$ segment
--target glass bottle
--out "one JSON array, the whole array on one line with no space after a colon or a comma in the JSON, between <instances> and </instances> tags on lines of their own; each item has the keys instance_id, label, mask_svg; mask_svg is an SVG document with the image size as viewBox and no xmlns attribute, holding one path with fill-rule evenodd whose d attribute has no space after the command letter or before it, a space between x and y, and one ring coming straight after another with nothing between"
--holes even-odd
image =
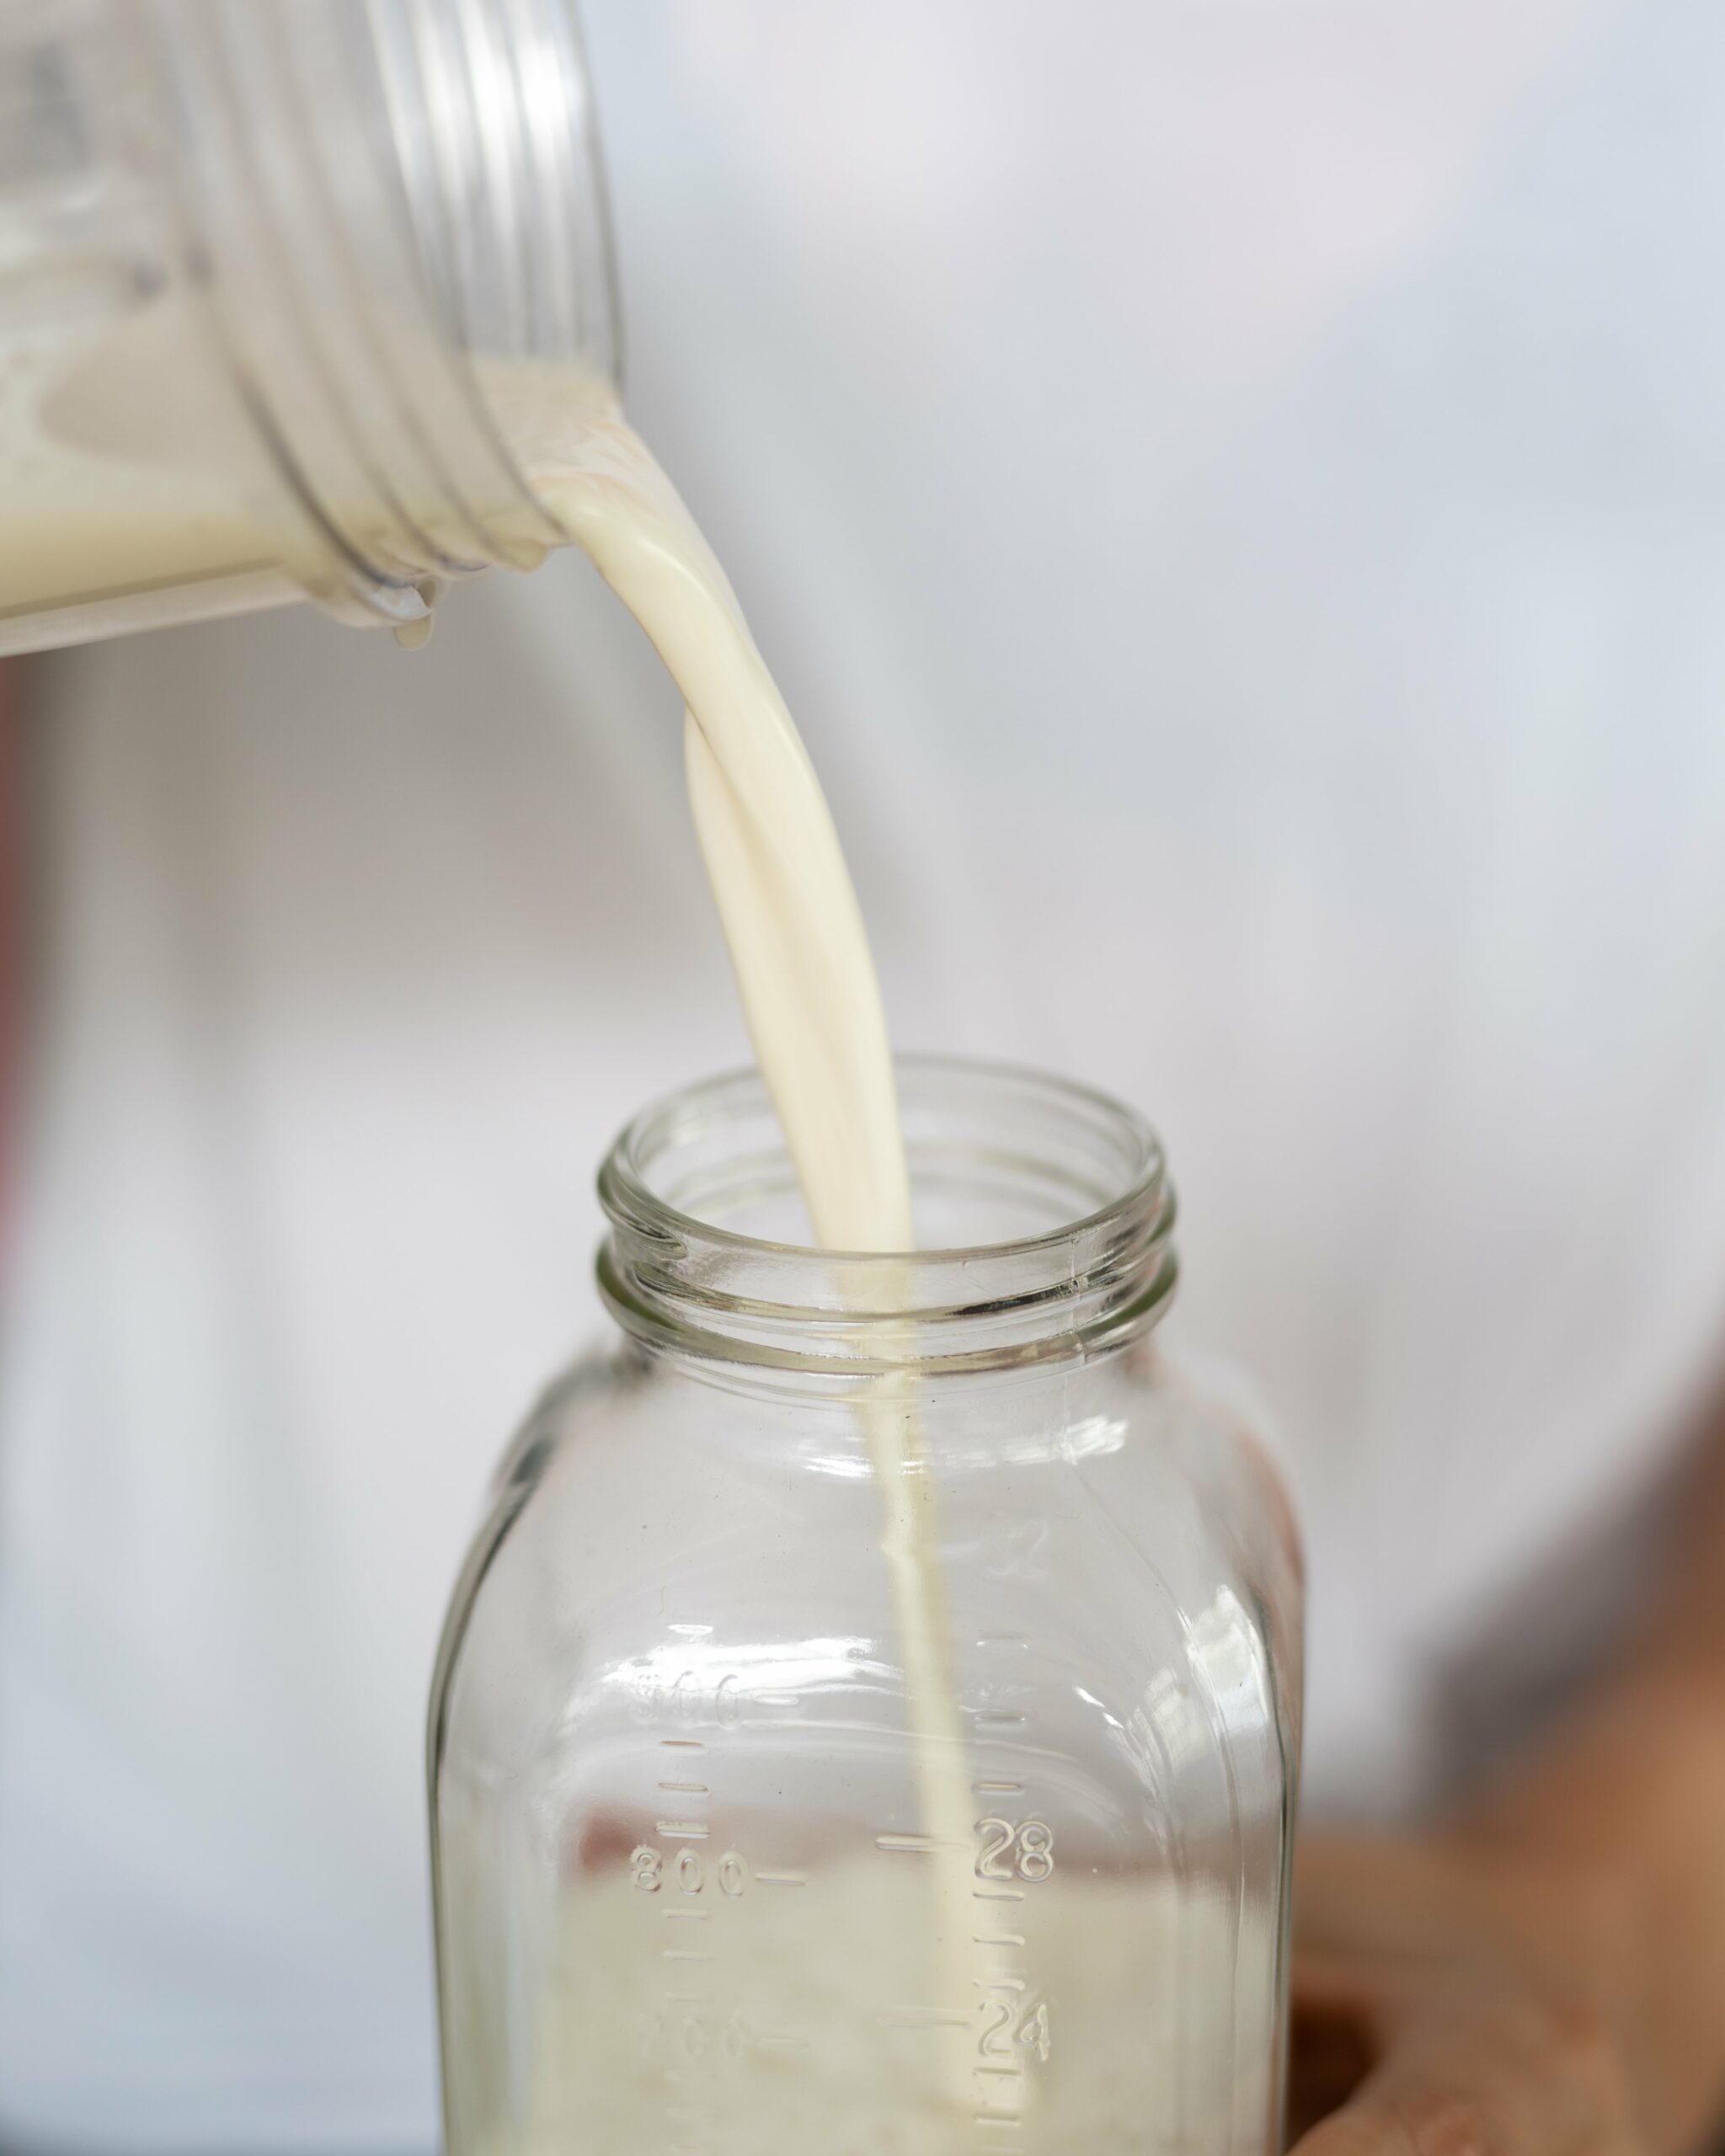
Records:
<instances>
[{"instance_id":1,"label":"glass bottle","mask_svg":"<svg viewBox=\"0 0 1725 2156\"><path fill-rule=\"evenodd\" d=\"M1173 1284L1172 1199L1155 1137L1128 1109L1074 1085L983 1065L906 1059L900 1080L923 1250L911 1258L832 1255L799 1246L795 1188L774 1118L753 1075L697 1086L638 1118L605 1163L600 1283L619 1332L550 1389L507 1456L451 1610L433 1692L430 1758L447 2146L452 2156L921 2153L1260 2156L1279 2145L1290 1858L1300 1721L1300 1583L1295 1540L1275 1478L1236 1417L1178 1373L1153 1337ZM918 1700L932 1662L903 1636L904 1503L877 1471L882 1422L894 1425L933 1593L945 1700Z\"/></svg>"},{"instance_id":2,"label":"glass bottle","mask_svg":"<svg viewBox=\"0 0 1725 2156\"><path fill-rule=\"evenodd\" d=\"M531 471L547 377L605 385L617 372L617 320L601 169L572 0L12 0L0 10L0 653L312 597L344 619L414 632L441 581L493 564L530 568L565 536L535 494Z\"/></svg>"}]
</instances>

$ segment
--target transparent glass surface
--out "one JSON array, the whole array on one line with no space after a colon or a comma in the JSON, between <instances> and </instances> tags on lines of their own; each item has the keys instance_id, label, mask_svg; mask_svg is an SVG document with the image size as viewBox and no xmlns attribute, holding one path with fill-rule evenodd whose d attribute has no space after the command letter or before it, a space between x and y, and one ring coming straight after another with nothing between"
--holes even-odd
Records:
<instances>
[{"instance_id":1,"label":"transparent glass surface","mask_svg":"<svg viewBox=\"0 0 1725 2156\"><path fill-rule=\"evenodd\" d=\"M495 564L531 568L564 536L537 500L522 456L542 430L547 381L610 382L616 371L616 312L601 171L572 0L8 0L0 8L0 653L312 596L343 618L407 628L423 621L441 582Z\"/></svg>"},{"instance_id":2,"label":"transparent glass surface","mask_svg":"<svg viewBox=\"0 0 1725 2156\"><path fill-rule=\"evenodd\" d=\"M432 1703L430 1758L448 2146L455 2156L948 2151L1264 2151L1278 2142L1299 1693L1299 1562L1284 1501L1251 1436L1159 1353L1151 1330L1172 1286L1172 1200L1150 1133L1114 1103L1046 1079L958 1064L906 1062L902 1086L925 1252L913 1259L834 1257L788 1246L798 1215L777 1129L752 1077L697 1090L642 1119L621 1142L601 1182L613 1226L600 1267L619 1331L552 1389L510 1452L452 1609ZM944 1590L966 1830L956 1849L930 1837L868 1433L880 1414L904 1418Z\"/></svg>"}]
</instances>

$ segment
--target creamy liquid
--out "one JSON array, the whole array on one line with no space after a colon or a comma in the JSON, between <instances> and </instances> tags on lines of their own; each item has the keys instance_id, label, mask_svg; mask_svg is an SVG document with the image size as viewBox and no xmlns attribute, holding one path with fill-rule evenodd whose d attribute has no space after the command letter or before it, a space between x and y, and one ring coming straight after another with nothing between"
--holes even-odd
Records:
<instances>
[{"instance_id":1,"label":"creamy liquid","mask_svg":"<svg viewBox=\"0 0 1725 2156\"><path fill-rule=\"evenodd\" d=\"M172 298L127 312L118 323L9 326L0 339L0 650L36 648L40 613L124 602L127 624L181 618L179 605L195 591L200 616L291 602L333 576L339 548L265 456L250 409L237 398L226 364L198 314ZM493 506L493 529L507 531L516 567L532 566L546 552L537 519L533 536L521 531L518 502ZM342 525L387 563L396 543L390 531L367 533L359 511ZM433 533L449 520L449 504L413 504L419 531ZM403 643L424 642L430 616L419 617L397 632ZM499 371L504 395L522 401L517 371ZM562 400L578 410L591 401L576 387ZM459 556L467 535L444 533Z\"/></svg>"},{"instance_id":2,"label":"creamy liquid","mask_svg":"<svg viewBox=\"0 0 1725 2156\"><path fill-rule=\"evenodd\" d=\"M882 1000L855 891L815 771L720 567L668 480L602 385L580 377L497 367L486 371L487 400L506 415L541 499L591 558L654 643L686 699L686 766L693 816L760 1066L782 1127L818 1243L857 1254L909 1252L914 1241L909 1182ZM270 558L255 527L228 506L225 476L236 446L210 438L211 399L198 392L184 323L160 309L86 355L56 382L16 347L13 378L0 383L0 440L9 445L8 499L0 517L0 611L256 568ZM936 1540L934 1494L905 1380L877 1378L857 1408L884 1504L882 1541L905 1673L924 1832L932 1839L918 1931L934 1936L937 1989L952 1999L972 1997L971 1898L974 1822ZM936 2034L949 2105L975 2101L969 2031Z\"/></svg>"},{"instance_id":3,"label":"creamy liquid","mask_svg":"<svg viewBox=\"0 0 1725 2156\"><path fill-rule=\"evenodd\" d=\"M278 565L268 538L239 499L232 474L245 468L246 445L236 434L225 385L180 310L161 305L145 309L117 330L102 324L80 339L54 326L9 328L0 344L0 625L10 615L221 579L268 576Z\"/></svg>"},{"instance_id":4,"label":"creamy liquid","mask_svg":"<svg viewBox=\"0 0 1725 2156\"><path fill-rule=\"evenodd\" d=\"M650 638L686 700L686 760L692 807L757 1057L789 1146L817 1241L827 1248L872 1252L908 1251L913 1241L910 1194L885 1019L862 915L825 799L804 746L750 633L727 579L674 489L638 438L615 413L587 415L574 437L577 461L535 475L538 494L587 552Z\"/></svg>"},{"instance_id":5,"label":"creamy liquid","mask_svg":"<svg viewBox=\"0 0 1725 2156\"><path fill-rule=\"evenodd\" d=\"M693 816L760 1068L785 1134L817 1241L829 1250L907 1253L914 1246L910 1186L882 999L858 903L827 804L804 743L753 641L729 583L670 482L614 405L594 402L570 440L575 457L535 470L536 488L647 632L686 698L685 760ZM924 1831L937 1843L927 1876L943 1996L970 1998L975 1976L969 1951L974 1820L936 1539L935 1492L917 1433L908 1380L889 1375L875 1380L858 1410L884 1506L883 1543L905 1672ZM941 2033L955 2100L969 2100L975 2078L968 2030Z\"/></svg>"},{"instance_id":6,"label":"creamy liquid","mask_svg":"<svg viewBox=\"0 0 1725 2156\"><path fill-rule=\"evenodd\" d=\"M622 2156L686 2148L703 2156L1183 2156L1264 2146L1270 2129L1274 1929L1268 1908L1180 1889L1167 1875L1054 1875L1014 1913L1028 1951L1003 1958L1034 1968L1037 1994L1055 2003L1040 2025L1029 1999L996 2037L1002 2058L1034 2054L1036 2071L979 2079L961 2109L928 2035L926 1913L914 1880L855 1858L811 1873L801 1891L708 1897L700 1941L712 1964L699 2004L669 2004L661 1940L681 1932L615 1868L571 1883L563 1901L533 2052L539 2063L524 2120L483 2156Z\"/></svg>"}]
</instances>

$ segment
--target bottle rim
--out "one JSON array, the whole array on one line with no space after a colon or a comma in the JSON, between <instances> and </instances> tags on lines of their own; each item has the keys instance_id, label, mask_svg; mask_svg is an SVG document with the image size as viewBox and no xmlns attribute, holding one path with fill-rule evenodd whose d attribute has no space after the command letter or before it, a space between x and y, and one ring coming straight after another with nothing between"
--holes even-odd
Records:
<instances>
[{"instance_id":1,"label":"bottle rim","mask_svg":"<svg viewBox=\"0 0 1725 2156\"><path fill-rule=\"evenodd\" d=\"M702 1081L646 1108L622 1130L601 1169L597 1189L611 1226L596 1264L601 1294L627 1332L654 1344L734 1361L856 1376L888 1369L977 1369L1097 1353L1140 1335L1162 1314L1176 1284L1175 1199L1160 1138L1143 1116L1105 1092L1030 1068L950 1056L905 1055L895 1059L914 1198L937 1231L928 1247L893 1253L828 1251L756 1226L793 1213L796 1182L762 1078L748 1070Z\"/></svg>"}]
</instances>

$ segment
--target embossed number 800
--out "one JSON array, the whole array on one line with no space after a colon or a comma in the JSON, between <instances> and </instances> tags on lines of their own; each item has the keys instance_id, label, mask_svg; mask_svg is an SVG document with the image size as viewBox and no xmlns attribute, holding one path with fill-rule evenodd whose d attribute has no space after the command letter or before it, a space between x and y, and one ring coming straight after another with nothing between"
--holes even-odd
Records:
<instances>
[{"instance_id":1,"label":"embossed number 800","mask_svg":"<svg viewBox=\"0 0 1725 2156\"><path fill-rule=\"evenodd\" d=\"M650 1893L658 1892L667 1880L681 1893L692 1896L702 1893L710 1874L707 1862L697 1851L686 1847L668 1864L665 1855L650 1844L637 1846L631 1854L631 1883L638 1889ZM713 1872L723 1893L733 1899L741 1895L749 1885L749 1868L742 1855L730 1849L719 1857Z\"/></svg>"}]
</instances>

